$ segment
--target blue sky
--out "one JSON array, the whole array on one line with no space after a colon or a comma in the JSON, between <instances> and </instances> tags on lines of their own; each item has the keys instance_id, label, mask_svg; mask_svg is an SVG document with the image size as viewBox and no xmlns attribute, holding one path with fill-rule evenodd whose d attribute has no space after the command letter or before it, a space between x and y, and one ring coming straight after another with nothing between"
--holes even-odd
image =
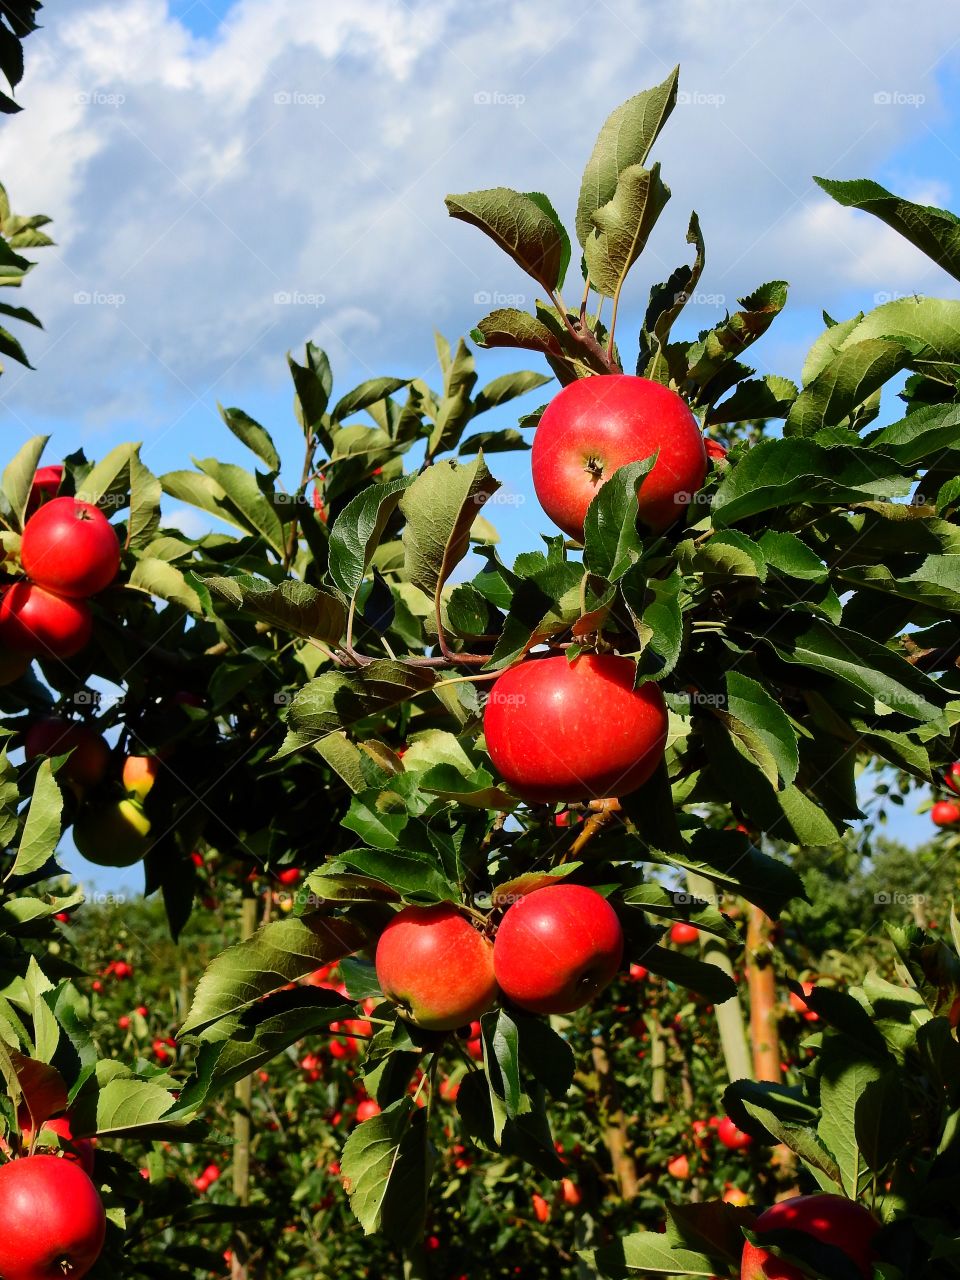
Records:
<instances>
[{"instance_id":1,"label":"blue sky","mask_svg":"<svg viewBox=\"0 0 960 1280\"><path fill-rule=\"evenodd\" d=\"M821 308L841 318L903 292L957 296L957 285L877 222L831 203L810 178L870 176L915 199L960 207L954 176L960 154L959 46L935 9L876 0L869 6L838 6L830 0L726 0L495 0L468 8L449 0L327 0L323 5L287 0L54 0L43 8L45 28L30 38L20 99L26 111L0 125L0 173L17 211L50 213L58 247L42 252L21 299L43 318L46 332L25 335L37 372L8 367L0 384L0 409L8 453L34 432L51 432L50 460L81 445L94 457L123 440L143 440L146 463L159 473L209 454L245 459L216 414L216 401L241 406L271 429L292 477L300 468L285 355L311 338L330 350L340 393L374 372L437 379L432 327L455 339L484 315L483 296L518 294L528 307L535 296L527 281L480 233L446 217L444 194L499 184L546 191L570 226L583 160L610 109L681 63L681 101L655 151L674 195L633 275L618 327L621 350L629 354L649 286L690 256L683 237L691 208L698 210L707 244L707 270L679 329L692 337L764 280L783 277L792 284L787 311L751 354L757 369L798 378L804 352L821 328ZM495 457L494 470L523 502L494 511L508 553L529 545L550 526L533 502L527 459ZM480 380L537 363L509 353L479 353ZM170 510L187 530L201 527L192 512ZM894 829L925 836L926 819Z\"/></svg>"}]
</instances>

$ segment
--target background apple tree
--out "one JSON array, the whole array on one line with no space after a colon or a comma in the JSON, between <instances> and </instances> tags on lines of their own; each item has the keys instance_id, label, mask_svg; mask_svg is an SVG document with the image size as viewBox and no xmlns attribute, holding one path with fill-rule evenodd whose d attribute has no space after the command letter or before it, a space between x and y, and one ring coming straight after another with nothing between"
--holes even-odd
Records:
<instances>
[{"instance_id":1,"label":"background apple tree","mask_svg":"<svg viewBox=\"0 0 960 1280\"><path fill-rule=\"evenodd\" d=\"M913 296L826 326L806 357L801 384L755 373L742 359L787 302L785 282L763 283L715 328L683 339L675 333L705 263L697 215L687 231L693 260L653 287L637 341L615 330L621 290L670 194L649 154L676 101L677 74L616 109L588 159L574 221L579 254L546 196L498 187L447 198L449 213L488 234L543 291L534 311L496 310L471 335L475 347L512 346L544 356L549 373L523 371L481 381L482 352L436 337L443 386L387 375L336 394L327 355L312 345L289 365L304 444L295 487L267 429L236 407L221 417L253 455L250 470L210 457L155 478L130 444L97 461L67 456L60 491L97 504L114 520L124 550L120 579L97 598L94 642L68 663L44 659L0 690L3 726L14 749L35 717L54 712L107 735L117 767L98 788L60 788L64 760L4 767L3 979L0 996L9 1133L28 1073L58 1071L87 1133L154 1143L144 1178L97 1150L96 1181L129 1207L126 1225L129 1267L145 1274L200 1274L226 1245L233 1274L314 1274L317 1265L454 1275L470 1266L446 1232L472 1232L495 1253L507 1237L523 1274L544 1275L560 1259L593 1274L735 1275L754 1211L784 1188L818 1186L868 1203L888 1226L882 1252L885 1278L956 1274L960 960L930 921L916 920L852 960L836 919L853 908L846 874L834 877L824 919L814 915L838 856L859 867L857 774L869 765L934 787L955 756L960 545L957 468L958 303ZM398 904L459 903L493 927L515 896L569 877L608 896L626 931L625 975L593 1007L569 1018L538 1018L505 1004L464 1034L420 1032L382 998L370 959ZM633 369L683 394L716 445L708 480L674 528L654 537L637 524L637 491L650 459L615 472L591 504L582 548L551 532L507 565L496 551L496 454L526 449L539 410L509 428L484 429L484 412L557 382ZM501 670L543 651L623 653L664 690L672 722L665 762L641 790L597 804L556 806L522 804L496 777L481 736L485 692ZM159 774L143 805L151 825L145 889L162 895L170 936L190 940L129 1022L108 977L88 996L69 948L104 956L117 923L49 891L60 830L116 804L124 755L156 756ZM880 217L960 276L958 220L865 183L821 183L832 196ZM5 573L17 578L19 537L44 439L14 456L2 477ZM774 1246L812 1275L849 1279L843 1256L788 1240ZM205 512L211 532L196 539L164 526L164 495ZM747 1141L722 1151L705 1122L723 1085L727 1111ZM151 1121L130 1126L102 1098L152 1089ZM286 1226L311 1238L300 1251L276 1236L271 1191L300 1207ZM900 420L875 428L883 388L905 372ZM790 977L821 983L780 1008L781 955ZM194 1200L183 1190L213 1159L218 1171ZM344 1193L370 1244L346 1231ZM699 930L692 947L671 929L679 921ZM160 947L155 913L136 926ZM570 1229L563 1247L549 1241L551 1220ZM231 1149L232 1196L218 1172ZM212 957L191 995L196 956ZM805 905L807 871L821 892Z\"/></svg>"}]
</instances>

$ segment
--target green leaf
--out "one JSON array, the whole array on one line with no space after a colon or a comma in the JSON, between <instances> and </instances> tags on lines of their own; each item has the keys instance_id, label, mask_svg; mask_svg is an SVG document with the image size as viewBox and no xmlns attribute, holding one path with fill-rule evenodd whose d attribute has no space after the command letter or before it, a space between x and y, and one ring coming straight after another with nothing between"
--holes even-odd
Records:
<instances>
[{"instance_id":1,"label":"green leaf","mask_svg":"<svg viewBox=\"0 0 960 1280\"><path fill-rule=\"evenodd\" d=\"M521 193L505 187L447 196L445 202L449 215L481 229L529 275L550 293L561 284L565 266L570 254L569 242L552 208L547 212L543 205L547 199L538 193Z\"/></svg>"},{"instance_id":2,"label":"green leaf","mask_svg":"<svg viewBox=\"0 0 960 1280\"><path fill-rule=\"evenodd\" d=\"M642 1231L625 1237L614 1243L595 1250L581 1250L580 1255L602 1276L617 1280L630 1273L638 1273L671 1277L705 1277L711 1280L725 1267L722 1258L672 1244L663 1233Z\"/></svg>"},{"instance_id":3,"label":"green leaf","mask_svg":"<svg viewBox=\"0 0 960 1280\"><path fill-rule=\"evenodd\" d=\"M332 390L333 378L328 357L323 350L308 342L305 347L306 363L301 366L288 354L287 359L295 389L295 409L299 420L304 429L316 433L329 450L330 444L330 434L324 422L324 417Z\"/></svg>"},{"instance_id":4,"label":"green leaf","mask_svg":"<svg viewBox=\"0 0 960 1280\"><path fill-rule=\"evenodd\" d=\"M220 1020L251 1006L258 1000L287 983L358 950L365 944L366 935L358 925L344 919L315 916L304 919L286 918L266 925L251 939L228 948L214 958L200 979L190 1011L181 1030L181 1035L199 1035Z\"/></svg>"},{"instance_id":5,"label":"green leaf","mask_svg":"<svg viewBox=\"0 0 960 1280\"><path fill-rule=\"evenodd\" d=\"M481 452L473 463L463 464L445 460L435 463L419 474L400 499L400 507L407 522L402 534L407 578L432 598L437 593L468 549L471 528L483 505L501 485L488 471Z\"/></svg>"},{"instance_id":6,"label":"green leaf","mask_svg":"<svg viewBox=\"0 0 960 1280\"><path fill-rule=\"evenodd\" d=\"M480 1021L484 1046L484 1065L489 1085L494 1123L493 1136L495 1143L500 1144L503 1129L508 1119L514 1119L520 1111L523 1098L519 1069L519 1033L517 1025L506 1009L484 1014Z\"/></svg>"},{"instance_id":7,"label":"green leaf","mask_svg":"<svg viewBox=\"0 0 960 1280\"><path fill-rule=\"evenodd\" d=\"M200 596L189 584L183 572L168 561L142 555L136 562L128 580L129 587L136 588L154 596L177 603L191 613L200 614L204 612Z\"/></svg>"},{"instance_id":8,"label":"green leaf","mask_svg":"<svg viewBox=\"0 0 960 1280\"><path fill-rule=\"evenodd\" d=\"M715 525L728 526L764 512L799 503L838 505L907 495L912 483L892 459L887 461L872 450L848 448L828 448L808 440L793 438L765 440L754 446L736 465L729 468L715 495L712 507Z\"/></svg>"},{"instance_id":9,"label":"green leaf","mask_svg":"<svg viewBox=\"0 0 960 1280\"><path fill-rule=\"evenodd\" d=\"M724 367L732 366L737 357L763 334L784 307L787 297L787 283L776 279L759 286L752 294L738 300L742 309L728 316L719 324L704 334L688 348L686 359L687 365L686 384L700 389L700 397L709 400L723 393L730 385L729 381L719 386L713 381Z\"/></svg>"},{"instance_id":10,"label":"green leaf","mask_svg":"<svg viewBox=\"0 0 960 1280\"><path fill-rule=\"evenodd\" d=\"M388 708L432 687L436 677L430 669L413 667L389 660L379 660L354 673L329 671L311 681L297 692L288 712L288 740L279 754L300 749L353 724L376 711Z\"/></svg>"},{"instance_id":11,"label":"green leaf","mask_svg":"<svg viewBox=\"0 0 960 1280\"><path fill-rule=\"evenodd\" d=\"M902 1078L897 1070L889 1070L864 1088L857 1099L854 1120L854 1135L857 1145L870 1169L879 1172L900 1155L910 1141L912 1134L912 1123Z\"/></svg>"},{"instance_id":12,"label":"green leaf","mask_svg":"<svg viewBox=\"0 0 960 1280\"><path fill-rule=\"evenodd\" d=\"M427 458L432 459L436 454L454 448L474 412L474 407L470 398L477 379L474 355L461 338L456 353L446 370L443 396L436 412L435 421L430 431L427 448Z\"/></svg>"},{"instance_id":13,"label":"green leaf","mask_svg":"<svg viewBox=\"0 0 960 1280\"><path fill-rule=\"evenodd\" d=\"M162 487L160 481L140 460L140 445L131 449L128 464L130 490L129 495L129 515L127 535L127 544L135 549L145 548L156 538L160 528Z\"/></svg>"},{"instance_id":14,"label":"green leaf","mask_svg":"<svg viewBox=\"0 0 960 1280\"><path fill-rule=\"evenodd\" d=\"M31 875L42 868L53 855L60 837L61 829L62 796L53 774L50 761L44 758L38 767L34 789L15 859L6 877Z\"/></svg>"},{"instance_id":15,"label":"green leaf","mask_svg":"<svg viewBox=\"0 0 960 1280\"><path fill-rule=\"evenodd\" d=\"M793 533L768 530L759 537L758 544L768 566L790 577L817 582L825 581L829 575L826 567L816 552Z\"/></svg>"},{"instance_id":16,"label":"green leaf","mask_svg":"<svg viewBox=\"0 0 960 1280\"><path fill-rule=\"evenodd\" d=\"M951 366L960 361L960 300L931 298L916 295L894 300L875 308L860 319L843 340L844 348L875 338L900 339L911 351L910 367L921 367L926 363L936 366L937 362L944 362Z\"/></svg>"},{"instance_id":17,"label":"green leaf","mask_svg":"<svg viewBox=\"0 0 960 1280\"><path fill-rule=\"evenodd\" d=\"M26 506L29 499L32 483L40 458L49 439L49 436L35 436L21 446L4 470L2 478L3 494L7 505L13 516L14 528L18 531L22 530Z\"/></svg>"},{"instance_id":18,"label":"green leaf","mask_svg":"<svg viewBox=\"0 0 960 1280\"><path fill-rule=\"evenodd\" d=\"M75 1101L73 1110L81 1122L95 1101L95 1131L99 1136L114 1137L136 1134L157 1124L173 1109L176 1102L168 1090L155 1083L137 1078L118 1062L103 1061L98 1064L96 1079L90 1077Z\"/></svg>"},{"instance_id":19,"label":"green leaf","mask_svg":"<svg viewBox=\"0 0 960 1280\"><path fill-rule=\"evenodd\" d=\"M810 1125L786 1123L772 1111L748 1098L743 1098L742 1104L749 1116L760 1122L775 1141L783 1143L803 1160L825 1191L836 1192L843 1185L840 1169L834 1158L820 1140L815 1130ZM744 1082L737 1082L738 1088Z\"/></svg>"},{"instance_id":20,"label":"green leaf","mask_svg":"<svg viewBox=\"0 0 960 1280\"><path fill-rule=\"evenodd\" d=\"M410 385L411 379L382 376L365 381L341 398L330 415L334 423L341 422L349 416L385 399L404 387Z\"/></svg>"},{"instance_id":21,"label":"green leaf","mask_svg":"<svg viewBox=\"0 0 960 1280\"><path fill-rule=\"evenodd\" d=\"M794 782L799 766L797 736L785 712L761 684L732 668L726 674L727 708L730 714L749 727L762 741L776 764L777 772L786 784Z\"/></svg>"},{"instance_id":22,"label":"green leaf","mask_svg":"<svg viewBox=\"0 0 960 1280\"><path fill-rule=\"evenodd\" d=\"M331 645L339 642L346 627L346 610L342 602L330 593L296 580L284 580L278 585L244 574L234 578L214 577L203 579L211 591L237 608L247 610L253 615L283 630L319 639Z\"/></svg>"},{"instance_id":23,"label":"green leaf","mask_svg":"<svg viewBox=\"0 0 960 1280\"><path fill-rule=\"evenodd\" d=\"M931 457L937 460L944 451L960 449L960 405L954 404L921 405L901 420L871 434L865 441L872 447L888 453L904 466L913 466Z\"/></svg>"},{"instance_id":24,"label":"green leaf","mask_svg":"<svg viewBox=\"0 0 960 1280\"><path fill-rule=\"evenodd\" d=\"M478 345L485 348L512 347L536 351L559 359L564 356L564 349L558 337L542 320L515 308L503 308L494 311L480 321L477 327L471 331L471 336Z\"/></svg>"},{"instance_id":25,"label":"green leaf","mask_svg":"<svg viewBox=\"0 0 960 1280\"><path fill-rule=\"evenodd\" d=\"M236 437L259 458L271 475L276 475L280 469L280 457L268 431L241 409L226 409L218 401L217 406L221 417Z\"/></svg>"},{"instance_id":26,"label":"green leaf","mask_svg":"<svg viewBox=\"0 0 960 1280\"><path fill-rule=\"evenodd\" d=\"M836 425L848 420L853 412L907 364L908 354L901 343L876 338L843 347L837 354L800 393L788 412L784 432L788 436L810 436L825 427Z\"/></svg>"},{"instance_id":27,"label":"green leaf","mask_svg":"<svg viewBox=\"0 0 960 1280\"><path fill-rule=\"evenodd\" d=\"M692 561L693 570L703 574L706 584L719 585L738 577L756 578L762 581L766 578L767 566L761 550L754 541L738 531L728 530L714 534L707 543L698 549Z\"/></svg>"},{"instance_id":28,"label":"green leaf","mask_svg":"<svg viewBox=\"0 0 960 1280\"><path fill-rule=\"evenodd\" d=\"M782 616L764 631L763 638L784 662L800 665L823 672L867 694L891 710L921 722L936 719L941 713L945 697L936 683L896 653L858 633L816 619L794 614Z\"/></svg>"},{"instance_id":29,"label":"green leaf","mask_svg":"<svg viewBox=\"0 0 960 1280\"><path fill-rule=\"evenodd\" d=\"M460 889L438 868L435 854L404 849L361 848L348 850L339 855L337 863L366 879L387 886L402 897L404 901L431 904L446 901L459 901Z\"/></svg>"},{"instance_id":30,"label":"green leaf","mask_svg":"<svg viewBox=\"0 0 960 1280\"><path fill-rule=\"evenodd\" d=\"M856 208L879 218L927 255L956 279L960 279L960 221L954 214L936 207L917 204L893 194L877 183L867 179L843 181L814 177L814 181L830 196L843 206Z\"/></svg>"},{"instance_id":31,"label":"green leaf","mask_svg":"<svg viewBox=\"0 0 960 1280\"><path fill-rule=\"evenodd\" d=\"M791 406L798 395L798 388L791 380L775 375L765 375L762 379L750 380L739 383L730 397L711 408L706 417L706 425L723 424L744 421L786 418Z\"/></svg>"},{"instance_id":32,"label":"green leaf","mask_svg":"<svg viewBox=\"0 0 960 1280\"><path fill-rule=\"evenodd\" d=\"M680 656L684 632L680 596L684 579L677 568L666 578L652 578L646 581L639 565L627 570L620 580L620 591L636 628L643 647L639 668L639 684L650 678L660 680L672 672Z\"/></svg>"},{"instance_id":33,"label":"green leaf","mask_svg":"<svg viewBox=\"0 0 960 1280\"><path fill-rule=\"evenodd\" d=\"M410 1097L403 1097L386 1108L378 1115L357 1126L348 1137L341 1158L341 1177L353 1211L367 1235L380 1231L397 1245L411 1244L421 1237L427 1210L427 1193L430 1174L426 1113L415 1105Z\"/></svg>"},{"instance_id":34,"label":"green leaf","mask_svg":"<svg viewBox=\"0 0 960 1280\"><path fill-rule=\"evenodd\" d=\"M736 997L737 989L733 979L716 965L678 951L654 945L646 949L638 957L650 971L717 1004Z\"/></svg>"},{"instance_id":35,"label":"green leaf","mask_svg":"<svg viewBox=\"0 0 960 1280\"><path fill-rule=\"evenodd\" d=\"M625 169L644 164L655 141L676 103L679 68L675 68L663 82L630 98L611 113L601 129L583 174L576 211L576 232L579 243L583 248L594 229L594 213L614 198L620 176Z\"/></svg>"},{"instance_id":36,"label":"green leaf","mask_svg":"<svg viewBox=\"0 0 960 1280\"><path fill-rule=\"evenodd\" d=\"M676 269L666 281L651 288L648 304L644 319L642 340L637 372L641 373L654 347L667 345L672 327L699 281L705 264L705 248L698 218L695 212L691 214L686 237L687 243L695 246L695 262L690 266L684 265Z\"/></svg>"},{"instance_id":37,"label":"green leaf","mask_svg":"<svg viewBox=\"0 0 960 1280\"><path fill-rule=\"evenodd\" d=\"M857 1198L863 1179L870 1177L870 1169L859 1147L856 1135L858 1106L867 1087L881 1078L882 1070L876 1063L852 1057L838 1046L823 1063L820 1084L821 1117L818 1126L818 1136L836 1159L843 1181L844 1190L850 1198Z\"/></svg>"},{"instance_id":38,"label":"green leaf","mask_svg":"<svg viewBox=\"0 0 960 1280\"><path fill-rule=\"evenodd\" d=\"M196 461L200 471L212 479L240 517L243 527L254 533L262 536L270 547L280 555L284 549L284 536L282 524L270 504L261 492L254 477L241 467L212 458Z\"/></svg>"},{"instance_id":39,"label":"green leaf","mask_svg":"<svg viewBox=\"0 0 960 1280\"><path fill-rule=\"evenodd\" d=\"M638 493L644 478L651 470L656 460L654 456L619 467L601 486L589 504L584 522L584 566L590 572L611 582L617 581L640 557L644 543L637 530L638 506Z\"/></svg>"},{"instance_id":40,"label":"green leaf","mask_svg":"<svg viewBox=\"0 0 960 1280\"><path fill-rule=\"evenodd\" d=\"M552 381L552 377L531 371L519 371L499 376L484 386L475 397L474 406L474 416L487 411L521 396Z\"/></svg>"},{"instance_id":41,"label":"green leaf","mask_svg":"<svg viewBox=\"0 0 960 1280\"><path fill-rule=\"evenodd\" d=\"M659 164L655 164L649 171L637 164L621 171L613 197L592 213L594 228L584 243L584 254L591 284L604 297L614 297L618 295L628 272L642 251L652 230L670 197L670 190L661 180Z\"/></svg>"}]
</instances>

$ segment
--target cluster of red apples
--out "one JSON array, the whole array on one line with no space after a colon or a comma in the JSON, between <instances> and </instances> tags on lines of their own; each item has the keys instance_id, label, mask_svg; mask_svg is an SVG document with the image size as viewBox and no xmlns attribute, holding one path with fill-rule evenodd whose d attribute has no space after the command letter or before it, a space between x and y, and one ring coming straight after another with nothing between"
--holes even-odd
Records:
<instances>
[{"instance_id":1,"label":"cluster of red apples","mask_svg":"<svg viewBox=\"0 0 960 1280\"><path fill-rule=\"evenodd\" d=\"M935 825L941 828L953 826L960 823L960 804L951 800L939 800L934 803L931 809L931 819ZM944 783L955 795L960 795L960 760L949 765L944 772Z\"/></svg>"},{"instance_id":2,"label":"cluster of red apples","mask_svg":"<svg viewBox=\"0 0 960 1280\"><path fill-rule=\"evenodd\" d=\"M635 689L635 663L615 654L582 654L570 663L564 655L527 659L504 673L492 687L485 711L484 734L493 763L518 796L531 803L571 802L626 794L648 781L663 755L668 717L660 689L651 681ZM587 509L601 487L622 466L656 457L637 489L638 519L651 533L660 533L680 519L704 483L710 459L699 424L684 400L672 390L648 379L626 375L599 375L578 380L561 391L544 411L535 435L531 459L534 487L544 511L575 543L583 543Z\"/></svg>"},{"instance_id":3,"label":"cluster of red apples","mask_svg":"<svg viewBox=\"0 0 960 1280\"><path fill-rule=\"evenodd\" d=\"M18 678L34 656L69 659L88 645L93 632L93 616L88 601L114 581L120 565L120 546L114 529L96 506L69 496L55 497L62 480L63 467L50 467L39 470L32 485L20 550L20 559L25 577L6 586L0 596L0 645L16 657L7 663L6 680Z\"/></svg>"}]
</instances>

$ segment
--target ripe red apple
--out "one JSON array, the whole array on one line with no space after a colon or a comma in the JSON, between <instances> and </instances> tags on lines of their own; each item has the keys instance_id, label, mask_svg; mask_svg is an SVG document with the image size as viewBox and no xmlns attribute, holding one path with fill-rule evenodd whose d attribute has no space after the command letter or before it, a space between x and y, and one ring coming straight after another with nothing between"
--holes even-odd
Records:
<instances>
[{"instance_id":1,"label":"ripe red apple","mask_svg":"<svg viewBox=\"0 0 960 1280\"><path fill-rule=\"evenodd\" d=\"M302 872L299 868L293 867L286 867L276 873L277 879L284 886L296 885L302 877Z\"/></svg>"},{"instance_id":2,"label":"ripe red apple","mask_svg":"<svg viewBox=\"0 0 960 1280\"><path fill-rule=\"evenodd\" d=\"M662 760L669 719L661 690L651 681L634 690L635 663L625 656L582 654L570 663L564 656L527 660L503 673L493 686L485 711L484 728L487 747L494 765L515 792L529 802L573 801L629 794L647 781Z\"/></svg>"},{"instance_id":3,"label":"ripe red apple","mask_svg":"<svg viewBox=\"0 0 960 1280\"><path fill-rule=\"evenodd\" d=\"M652 530L663 530L682 514L694 495L702 486L707 472L707 456L698 422L680 395L658 383L630 375L605 375L580 379L564 388L548 405L535 432L531 458L532 474L537 496L546 514L569 536L582 542L586 509L600 487L618 467L658 454L656 462L639 489L639 516Z\"/></svg>"},{"instance_id":4,"label":"ripe red apple","mask_svg":"<svg viewBox=\"0 0 960 1280\"><path fill-rule=\"evenodd\" d=\"M153 843L150 837L151 823L140 807L131 800L85 807L74 823L73 836L76 847L83 857L97 866L128 867L143 859Z\"/></svg>"},{"instance_id":5,"label":"ripe red apple","mask_svg":"<svg viewBox=\"0 0 960 1280\"><path fill-rule=\"evenodd\" d=\"M791 1008L798 1013L807 1021L814 1022L819 1020L819 1015L807 1006L805 1000L790 991L789 1000ZM815 983L808 981L799 983L806 997L814 991Z\"/></svg>"},{"instance_id":6,"label":"ripe red apple","mask_svg":"<svg viewBox=\"0 0 960 1280\"><path fill-rule=\"evenodd\" d=\"M829 1194L793 1197L776 1204L757 1217L755 1228L757 1232L789 1229L804 1233L821 1242L839 1246L859 1268L865 1280L872 1276L873 1241L880 1228L878 1221L862 1206L843 1197ZM796 1267L777 1258L768 1251L746 1241L741 1258L741 1280L805 1280Z\"/></svg>"},{"instance_id":7,"label":"ripe red apple","mask_svg":"<svg viewBox=\"0 0 960 1280\"><path fill-rule=\"evenodd\" d=\"M49 590L73 598L86 598L102 590L113 581L119 568L120 546L115 530L97 507L70 497L61 497L46 503L26 522L21 541L21 561L24 571L32 581Z\"/></svg>"},{"instance_id":8,"label":"ripe red apple","mask_svg":"<svg viewBox=\"0 0 960 1280\"><path fill-rule=\"evenodd\" d=\"M32 722L26 732L24 740L25 755L27 760L42 756L52 757L72 753L58 776L81 787L95 787L105 779L110 762L110 750L104 738L87 725L66 721L57 717L43 717Z\"/></svg>"},{"instance_id":9,"label":"ripe red apple","mask_svg":"<svg viewBox=\"0 0 960 1280\"><path fill-rule=\"evenodd\" d=\"M356 1117L358 1122L362 1122L372 1118L382 1112L380 1107L374 1099L366 1098L359 1102L356 1112Z\"/></svg>"},{"instance_id":10,"label":"ripe red apple","mask_svg":"<svg viewBox=\"0 0 960 1280\"><path fill-rule=\"evenodd\" d=\"M25 513L28 518L45 502L50 500L56 496L62 482L64 467L57 464L38 468L32 482Z\"/></svg>"},{"instance_id":11,"label":"ripe red apple","mask_svg":"<svg viewBox=\"0 0 960 1280\"><path fill-rule=\"evenodd\" d=\"M13 651L30 654L43 654L64 660L80 652L90 641L93 629L93 618L89 607L84 600L69 599L46 590L32 582L19 581L6 587L0 597L0 643Z\"/></svg>"},{"instance_id":12,"label":"ripe red apple","mask_svg":"<svg viewBox=\"0 0 960 1280\"><path fill-rule=\"evenodd\" d=\"M531 1198L534 1212L538 1222L542 1224L546 1223L550 1217L550 1206L543 1196L537 1193L533 1193Z\"/></svg>"},{"instance_id":13,"label":"ripe red apple","mask_svg":"<svg viewBox=\"0 0 960 1280\"><path fill-rule=\"evenodd\" d=\"M522 1008L539 1014L569 1013L586 1005L613 980L622 959L623 933L617 914L604 897L588 887L572 884L554 884L524 896L508 908L499 927L494 946L494 965L497 982L506 996Z\"/></svg>"},{"instance_id":14,"label":"ripe red apple","mask_svg":"<svg viewBox=\"0 0 960 1280\"><path fill-rule=\"evenodd\" d=\"M402 1016L427 1030L454 1030L492 1008L496 997L493 946L450 902L427 907L409 906L399 911L381 934L376 951L376 973L384 995L398 1006Z\"/></svg>"},{"instance_id":15,"label":"ripe red apple","mask_svg":"<svg viewBox=\"0 0 960 1280\"><path fill-rule=\"evenodd\" d=\"M946 767L944 771L944 781L947 787L955 793L960 795L960 761L955 761Z\"/></svg>"},{"instance_id":16,"label":"ripe red apple","mask_svg":"<svg viewBox=\"0 0 960 1280\"><path fill-rule=\"evenodd\" d=\"M960 821L960 805L952 801L938 801L931 808L931 818L933 823L939 827L944 827L953 825Z\"/></svg>"},{"instance_id":17,"label":"ripe red apple","mask_svg":"<svg viewBox=\"0 0 960 1280\"><path fill-rule=\"evenodd\" d=\"M690 1165L689 1160L686 1154L680 1154L668 1161L666 1167L669 1174L679 1180L687 1180L690 1175Z\"/></svg>"},{"instance_id":18,"label":"ripe red apple","mask_svg":"<svg viewBox=\"0 0 960 1280\"><path fill-rule=\"evenodd\" d=\"M729 1150L740 1150L749 1147L753 1142L752 1136L738 1128L730 1117L726 1116L720 1118L716 1126L717 1139Z\"/></svg>"},{"instance_id":19,"label":"ripe red apple","mask_svg":"<svg viewBox=\"0 0 960 1280\"><path fill-rule=\"evenodd\" d=\"M719 462L725 461L727 457L727 446L721 441L709 436L704 436L704 443L707 456L711 464L715 465Z\"/></svg>"},{"instance_id":20,"label":"ripe red apple","mask_svg":"<svg viewBox=\"0 0 960 1280\"><path fill-rule=\"evenodd\" d=\"M94 1160L94 1143L88 1138L76 1138L73 1134L71 1117L68 1115L44 1120L39 1127L38 1145L42 1143L43 1131L50 1131L71 1145L69 1149L64 1148L62 1152L63 1159L75 1161L88 1176L93 1174ZM22 1111L17 1114L21 1125L22 1140L25 1148L29 1148L33 1141L34 1130L28 1112Z\"/></svg>"},{"instance_id":21,"label":"ripe red apple","mask_svg":"<svg viewBox=\"0 0 960 1280\"><path fill-rule=\"evenodd\" d=\"M698 941L699 936L699 930L694 926L686 922L675 922L671 928L670 933L670 939L675 945L682 946L690 945Z\"/></svg>"},{"instance_id":22,"label":"ripe red apple","mask_svg":"<svg viewBox=\"0 0 960 1280\"><path fill-rule=\"evenodd\" d=\"M161 761L155 756L129 756L125 759L122 771L122 783L128 794L135 797L142 802L152 789L159 771Z\"/></svg>"},{"instance_id":23,"label":"ripe red apple","mask_svg":"<svg viewBox=\"0 0 960 1280\"><path fill-rule=\"evenodd\" d=\"M94 1264L102 1249L106 1227L105 1212L96 1188L77 1163L50 1155L39 1155L11 1161L0 1168L0 1274L7 1280L63 1280L64 1275L80 1280Z\"/></svg>"},{"instance_id":24,"label":"ripe red apple","mask_svg":"<svg viewBox=\"0 0 960 1280\"><path fill-rule=\"evenodd\" d=\"M125 1014L120 1016L117 1023L119 1029L124 1030L128 1030L131 1024L131 1020L130 1016Z\"/></svg>"}]
</instances>

